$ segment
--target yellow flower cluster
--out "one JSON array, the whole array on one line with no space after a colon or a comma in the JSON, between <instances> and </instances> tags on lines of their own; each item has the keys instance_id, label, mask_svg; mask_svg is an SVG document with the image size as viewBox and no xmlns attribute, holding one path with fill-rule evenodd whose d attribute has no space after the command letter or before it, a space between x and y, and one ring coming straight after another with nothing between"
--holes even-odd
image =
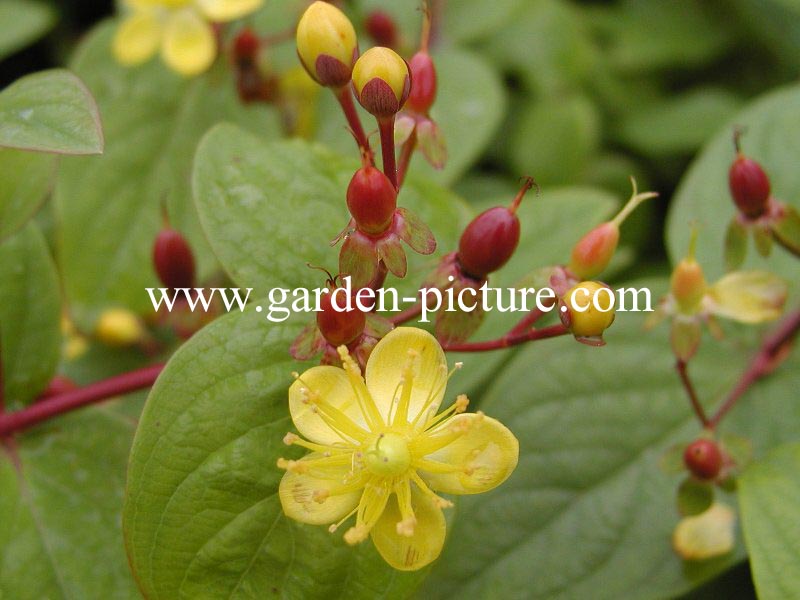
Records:
<instances>
[{"instance_id":1,"label":"yellow flower cluster","mask_svg":"<svg viewBox=\"0 0 800 600\"><path fill-rule=\"evenodd\" d=\"M185 76L194 76L206 71L217 56L217 43L212 23L221 23L231 21L252 13L260 7L264 0L124 0L129 12L117 30L113 43L113 51L117 60L125 66L134 66L146 62L159 51L164 62L173 70Z\"/></svg>"}]
</instances>

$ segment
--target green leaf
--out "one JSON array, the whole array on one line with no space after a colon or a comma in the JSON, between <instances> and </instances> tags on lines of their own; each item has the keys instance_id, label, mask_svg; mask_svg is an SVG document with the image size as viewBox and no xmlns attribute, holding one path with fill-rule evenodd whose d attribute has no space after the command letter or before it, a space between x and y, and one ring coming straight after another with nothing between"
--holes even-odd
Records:
<instances>
[{"instance_id":1,"label":"green leaf","mask_svg":"<svg viewBox=\"0 0 800 600\"><path fill-rule=\"evenodd\" d=\"M447 38L460 43L468 42L484 38L497 32L507 25L519 8L526 3L522 0L496 0L490 3L480 0L462 0L451 5L444 13L444 20L441 27Z\"/></svg>"},{"instance_id":2,"label":"green leaf","mask_svg":"<svg viewBox=\"0 0 800 600\"><path fill-rule=\"evenodd\" d=\"M741 103L736 96L724 90L713 88L697 88L685 93L652 103L623 116L614 137L636 151L655 157L676 154L689 154L702 145L710 135L731 118L740 107Z\"/></svg>"},{"instance_id":3,"label":"green leaf","mask_svg":"<svg viewBox=\"0 0 800 600\"><path fill-rule=\"evenodd\" d=\"M61 68L28 75L16 81L0 93L0 146L37 151L76 155L97 154L102 153L104 143L101 123L97 105L83 82L70 72Z\"/></svg>"},{"instance_id":4,"label":"green leaf","mask_svg":"<svg viewBox=\"0 0 800 600\"><path fill-rule=\"evenodd\" d=\"M52 185L58 160L51 155L0 148L0 241L22 227L37 211L45 199Z\"/></svg>"},{"instance_id":5,"label":"green leaf","mask_svg":"<svg viewBox=\"0 0 800 600\"><path fill-rule=\"evenodd\" d=\"M795 0L735 0L731 4L735 14L774 52L785 62L796 67L800 64L800 31L796 25L800 17L800 4Z\"/></svg>"},{"instance_id":6,"label":"green leaf","mask_svg":"<svg viewBox=\"0 0 800 600\"><path fill-rule=\"evenodd\" d=\"M744 558L741 546L730 556L703 563L682 563L670 547L670 536L679 519L673 502L677 481L658 468L665 449L692 440L700 429L673 368L666 325L648 334L642 331L642 315L618 312L615 324L605 334L608 345L602 349L583 348L568 337L534 344L518 352L505 367L496 370L482 398L475 398L484 412L506 424L520 440L520 464L508 481L491 493L460 499L458 518L442 555L422 588L425 598L523 597L528 598L674 598ZM752 438L759 449L796 438L800 417L796 409L796 386L800 384L800 357L794 355L774 374L748 392L724 422L724 427ZM693 360L692 375L699 394L707 405L715 404L735 381L745 361L740 342L729 339L719 344L705 344ZM481 356L464 360L463 373L480 364ZM650 285L656 299L664 284ZM459 374L450 385L458 389Z\"/></svg>"},{"instance_id":7,"label":"green leaf","mask_svg":"<svg viewBox=\"0 0 800 600\"><path fill-rule=\"evenodd\" d=\"M113 402L102 407L85 409L79 413L61 418L17 437L15 451L0 447L0 597L17 600L38 600L44 598L96 598L133 599L140 598L125 559L120 520L125 467L135 424L135 419L122 416ZM121 402L131 403L133 399L127 398Z\"/></svg>"},{"instance_id":8,"label":"green leaf","mask_svg":"<svg viewBox=\"0 0 800 600\"><path fill-rule=\"evenodd\" d=\"M597 150L600 142L600 118L594 105L583 96L569 96L537 99L521 107L511 119L512 127L508 141L508 158L515 172L530 174L541 184L565 184L580 180L591 155Z\"/></svg>"},{"instance_id":9,"label":"green leaf","mask_svg":"<svg viewBox=\"0 0 800 600\"><path fill-rule=\"evenodd\" d=\"M746 132L741 141L744 153L762 164L771 181L772 192L776 198L796 207L800 206L800 171L796 167L795 157L800 155L800 85L772 92L757 100L721 129L704 148L681 181L671 204L666 235L667 245L674 264L681 259L687 246L692 222L700 226L697 244L697 259L702 265L709 281L713 282L725 272L724 243L728 223L736 212L728 187L727 174L734 157L732 134L734 124L743 127ZM797 258L786 252L774 251L768 260L751 251L742 268L768 270L784 277L797 286Z\"/></svg>"},{"instance_id":10,"label":"green leaf","mask_svg":"<svg viewBox=\"0 0 800 600\"><path fill-rule=\"evenodd\" d=\"M448 48L440 53L434 53L438 85L437 99L430 115L438 124L447 146L448 158L445 168L440 171L433 169L419 153L412 160L410 171L444 185L450 184L460 178L479 157L491 140L501 122L506 107L506 98L500 77L479 55L460 49ZM344 118L338 105L327 89L321 97L317 138L346 156L358 157L352 136L346 132ZM376 128L375 118L359 109L366 131Z\"/></svg>"},{"instance_id":11,"label":"green leaf","mask_svg":"<svg viewBox=\"0 0 800 600\"><path fill-rule=\"evenodd\" d=\"M283 435L292 428L287 405L287 391L291 381L290 372L301 367L289 358L288 346L301 329L295 326L270 325L262 315L251 309L224 317L201 331L174 355L148 398L131 454L123 520L129 557L144 595L150 599L186 597L257 598L266 596L344 598L406 597L424 573L398 573L385 564L368 541L353 549L323 527L296 524L283 516L276 490L283 472L276 467L278 457L297 455L282 443Z\"/></svg>"},{"instance_id":12,"label":"green leaf","mask_svg":"<svg viewBox=\"0 0 800 600\"><path fill-rule=\"evenodd\" d=\"M0 5L0 60L25 47L49 31L55 23L55 14L51 7L46 4L37 1L23 0L4 0Z\"/></svg>"},{"instance_id":13,"label":"green leaf","mask_svg":"<svg viewBox=\"0 0 800 600\"><path fill-rule=\"evenodd\" d=\"M693 516L698 515L704 512L712 505L714 498L714 489L713 485L707 482L701 482L689 476L679 486L677 492L677 505L679 513L684 516Z\"/></svg>"},{"instance_id":14,"label":"green leaf","mask_svg":"<svg viewBox=\"0 0 800 600\"><path fill-rule=\"evenodd\" d=\"M274 288L318 288L322 280L319 273L306 267L307 262L337 270L339 246L332 250L329 243L348 222L345 195L347 185L356 166L317 146L297 140L267 143L235 126L224 124L211 130L199 145L194 167L193 187L202 224L215 253L234 281L241 286L255 288L254 296L266 295ZM435 232L441 253L453 247L460 232L463 208L455 197L432 184L412 177L399 195L398 202L420 216ZM435 258L419 256L409 249L409 281L414 284L423 270L422 265L430 265Z\"/></svg>"},{"instance_id":15,"label":"green leaf","mask_svg":"<svg viewBox=\"0 0 800 600\"><path fill-rule=\"evenodd\" d=\"M742 527L750 558L753 577L758 595L763 600L777 600L798 597L800 593L800 572L797 568L797 558L800 553L800 509L796 501L800 494L800 444L792 443L778 448L762 460L752 464L739 478L739 498L741 510Z\"/></svg>"},{"instance_id":16,"label":"green leaf","mask_svg":"<svg viewBox=\"0 0 800 600\"><path fill-rule=\"evenodd\" d=\"M103 157L65 159L56 186L56 203L61 225L60 262L63 268L65 288L77 324L90 330L99 311L110 305L121 305L148 315L153 309L143 288L158 286L151 260L152 243L162 223L161 206L167 206L171 225L186 235L196 255L201 282L215 269L215 261L199 225L191 197L189 176L194 148L204 132L220 120L231 120L268 137L275 137L281 129L275 110L259 107L244 107L239 103L231 74L220 61L209 73L187 80L164 68L158 60L133 70L114 63L110 48L115 25L108 23L100 26L80 47L72 66L94 94L103 115L107 144Z\"/></svg>"},{"instance_id":17,"label":"green leaf","mask_svg":"<svg viewBox=\"0 0 800 600\"><path fill-rule=\"evenodd\" d=\"M60 329L60 295L56 270L43 236L32 223L0 245L0 357L2 361L3 381L6 402L13 408L27 403L46 387L53 375L59 359L61 338Z\"/></svg>"}]
</instances>

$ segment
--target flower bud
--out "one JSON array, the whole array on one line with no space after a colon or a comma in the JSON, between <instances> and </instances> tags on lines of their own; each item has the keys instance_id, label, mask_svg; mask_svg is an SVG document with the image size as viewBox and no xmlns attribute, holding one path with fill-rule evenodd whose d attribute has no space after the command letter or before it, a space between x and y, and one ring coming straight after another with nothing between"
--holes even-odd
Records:
<instances>
[{"instance_id":1,"label":"flower bud","mask_svg":"<svg viewBox=\"0 0 800 600\"><path fill-rule=\"evenodd\" d=\"M365 29L378 46L393 48L397 47L399 38L396 25L392 17L388 14L380 10L374 10L368 14L365 20Z\"/></svg>"},{"instance_id":2,"label":"flower bud","mask_svg":"<svg viewBox=\"0 0 800 600\"><path fill-rule=\"evenodd\" d=\"M195 263L193 253L186 239L178 232L169 228L164 228L157 236L153 248L153 264L160 280L165 287L172 288L189 288L195 285Z\"/></svg>"},{"instance_id":3,"label":"flower bud","mask_svg":"<svg viewBox=\"0 0 800 600\"><path fill-rule=\"evenodd\" d=\"M729 185L735 204L742 213L749 218L757 218L764 214L767 208L770 191L770 182L765 172L757 162L739 153L729 170Z\"/></svg>"},{"instance_id":4,"label":"flower bud","mask_svg":"<svg viewBox=\"0 0 800 600\"><path fill-rule=\"evenodd\" d=\"M374 47L367 51L357 60L352 73L353 84L356 96L363 107L377 118L385 118L393 116L402 108L408 97L411 85L411 80L408 65L398 54L389 48L381 47Z\"/></svg>"},{"instance_id":5,"label":"flower bud","mask_svg":"<svg viewBox=\"0 0 800 600\"><path fill-rule=\"evenodd\" d=\"M368 234L379 234L385 232L391 224L395 213L397 200L397 193L395 188L386 176L378 169L370 164L359 169L354 175L349 184L346 197L349 210L360 230Z\"/></svg>"},{"instance_id":6,"label":"flower bud","mask_svg":"<svg viewBox=\"0 0 800 600\"><path fill-rule=\"evenodd\" d=\"M251 28L247 27L240 31L234 39L233 50L234 59L238 62L250 62L254 61L259 50L260 46L260 41L256 33Z\"/></svg>"},{"instance_id":7,"label":"flower bud","mask_svg":"<svg viewBox=\"0 0 800 600\"><path fill-rule=\"evenodd\" d=\"M711 480L717 477L723 465L723 456L716 442L710 439L704 438L699 438L688 445L685 450L683 460L688 470L697 478L703 480Z\"/></svg>"},{"instance_id":8,"label":"flower bud","mask_svg":"<svg viewBox=\"0 0 800 600\"><path fill-rule=\"evenodd\" d=\"M694 258L697 234L696 230L693 230L687 257L680 261L673 271L670 282L672 295L681 311L688 314L694 314L700 309L700 305L708 287L702 268Z\"/></svg>"},{"instance_id":9,"label":"flower bud","mask_svg":"<svg viewBox=\"0 0 800 600\"><path fill-rule=\"evenodd\" d=\"M576 338L600 338L605 330L613 323L615 317L613 292L607 285L596 281L583 281L570 289L562 298L562 306L560 314L563 323Z\"/></svg>"},{"instance_id":10,"label":"flower bud","mask_svg":"<svg viewBox=\"0 0 800 600\"><path fill-rule=\"evenodd\" d=\"M520 236L520 223L516 211L525 193L535 185L532 178L526 177L522 186L510 207L495 207L485 211L473 219L465 229L460 239L457 259L464 273L470 277L481 280L507 263L516 249Z\"/></svg>"},{"instance_id":11,"label":"flower bud","mask_svg":"<svg viewBox=\"0 0 800 600\"><path fill-rule=\"evenodd\" d=\"M316 317L318 328L328 343L336 347L349 344L358 338L364 331L366 324L366 314L359 309L353 297L349 299L350 310L337 310L337 306L343 309L348 307L348 299L343 288L331 288L329 293L322 295L320 299L320 310ZM336 305L334 305L334 293L336 297Z\"/></svg>"},{"instance_id":12,"label":"flower bud","mask_svg":"<svg viewBox=\"0 0 800 600\"><path fill-rule=\"evenodd\" d=\"M146 333L140 320L135 314L128 310L120 308L104 310L95 326L95 336L102 342L110 346L117 347L131 346L144 340Z\"/></svg>"},{"instance_id":13,"label":"flower bud","mask_svg":"<svg viewBox=\"0 0 800 600\"><path fill-rule=\"evenodd\" d=\"M426 51L419 51L413 56L409 62L412 83L410 93L407 102L407 107L416 112L423 114L427 114L435 100L437 91L437 79L436 70L431 56Z\"/></svg>"},{"instance_id":14,"label":"flower bud","mask_svg":"<svg viewBox=\"0 0 800 600\"><path fill-rule=\"evenodd\" d=\"M573 248L569 266L570 271L579 279L589 279L595 277L607 268L615 253L620 239L620 227L627 217L644 201L658 195L653 192L638 193L637 185L635 179L631 178L633 189L631 197L619 213L611 220L598 226L583 236Z\"/></svg>"},{"instance_id":15,"label":"flower bud","mask_svg":"<svg viewBox=\"0 0 800 600\"><path fill-rule=\"evenodd\" d=\"M339 88L350 82L354 62L358 55L357 37L352 24L343 12L328 2L316 1L308 7L298 23L296 34L297 51L302 64L313 79L323 86Z\"/></svg>"}]
</instances>

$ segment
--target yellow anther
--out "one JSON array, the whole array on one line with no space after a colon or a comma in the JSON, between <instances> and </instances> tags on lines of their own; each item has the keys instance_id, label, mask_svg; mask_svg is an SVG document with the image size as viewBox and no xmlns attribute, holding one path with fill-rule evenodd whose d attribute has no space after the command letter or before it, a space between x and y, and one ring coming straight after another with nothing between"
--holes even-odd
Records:
<instances>
[{"instance_id":1,"label":"yellow anther","mask_svg":"<svg viewBox=\"0 0 800 600\"><path fill-rule=\"evenodd\" d=\"M354 545L364 541L367 537L369 532L368 528L362 525L358 525L350 528L343 536L346 543L350 545Z\"/></svg>"},{"instance_id":2,"label":"yellow anther","mask_svg":"<svg viewBox=\"0 0 800 600\"><path fill-rule=\"evenodd\" d=\"M297 442L300 438L296 434L289 432L284 436L283 441L284 445L291 445Z\"/></svg>"},{"instance_id":3,"label":"yellow anther","mask_svg":"<svg viewBox=\"0 0 800 600\"><path fill-rule=\"evenodd\" d=\"M399 521L396 525L396 530L399 535L406 537L411 537L414 535L416 523L416 517L409 517Z\"/></svg>"},{"instance_id":4,"label":"yellow anther","mask_svg":"<svg viewBox=\"0 0 800 600\"><path fill-rule=\"evenodd\" d=\"M466 411L469 404L469 399L465 394L461 394L457 396L455 403L455 413L462 413Z\"/></svg>"}]
</instances>

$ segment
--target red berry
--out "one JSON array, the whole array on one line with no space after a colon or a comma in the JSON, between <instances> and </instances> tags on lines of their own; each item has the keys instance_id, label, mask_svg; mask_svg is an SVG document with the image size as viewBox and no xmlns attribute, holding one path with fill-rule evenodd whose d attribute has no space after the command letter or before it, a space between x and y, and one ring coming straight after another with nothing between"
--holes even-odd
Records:
<instances>
[{"instance_id":1,"label":"red berry","mask_svg":"<svg viewBox=\"0 0 800 600\"><path fill-rule=\"evenodd\" d=\"M396 48L398 44L398 34L396 25L392 17L383 11L375 10L368 14L365 20L365 28L367 32L374 41L376 45L391 48Z\"/></svg>"},{"instance_id":2,"label":"red berry","mask_svg":"<svg viewBox=\"0 0 800 600\"><path fill-rule=\"evenodd\" d=\"M703 480L710 480L716 478L722 468L723 457L721 452L715 441L709 439L701 438L694 441L687 446L684 452L684 462L689 471L696 477Z\"/></svg>"},{"instance_id":3,"label":"red berry","mask_svg":"<svg viewBox=\"0 0 800 600\"><path fill-rule=\"evenodd\" d=\"M153 249L153 260L156 272L163 285L169 288L187 288L194 287L195 281L195 264L192 251L186 239L178 232L172 229L165 228L157 235Z\"/></svg>"},{"instance_id":4,"label":"red berry","mask_svg":"<svg viewBox=\"0 0 800 600\"><path fill-rule=\"evenodd\" d=\"M234 41L234 55L237 61L248 60L246 61L254 60L260 46L260 40L254 31L249 28L243 28L236 37Z\"/></svg>"},{"instance_id":5,"label":"red berry","mask_svg":"<svg viewBox=\"0 0 800 600\"><path fill-rule=\"evenodd\" d=\"M406 104L410 109L420 113L427 114L435 100L437 91L437 79L436 70L432 59L428 53L424 51L419 51L413 56L409 62L409 67L411 75L411 89Z\"/></svg>"},{"instance_id":6,"label":"red berry","mask_svg":"<svg viewBox=\"0 0 800 600\"><path fill-rule=\"evenodd\" d=\"M506 207L494 207L478 215L467 227L462 234L459 245L458 258L460 264L464 271L470 276L477 279L483 279L490 273L495 271L504 265L513 254L519 241L520 233L520 223L516 213Z\"/></svg>"},{"instance_id":7,"label":"red berry","mask_svg":"<svg viewBox=\"0 0 800 600\"><path fill-rule=\"evenodd\" d=\"M397 192L389 179L379 170L373 166L368 165L359 169L354 175L349 184L346 197L348 207L354 219L359 230L365 233L375 235L385 232L391 224L396 210Z\"/></svg>"},{"instance_id":8,"label":"red berry","mask_svg":"<svg viewBox=\"0 0 800 600\"><path fill-rule=\"evenodd\" d=\"M358 309L355 298L350 299L350 310L339 311L333 302L333 295L336 289L331 289L329 293L323 295L320 299L320 310L317 314L317 326L328 343L336 347L349 344L358 338L364 331L366 324L366 314ZM347 309L347 296L340 291L336 296L336 301L338 308Z\"/></svg>"},{"instance_id":9,"label":"red berry","mask_svg":"<svg viewBox=\"0 0 800 600\"><path fill-rule=\"evenodd\" d=\"M729 175L729 187L735 203L740 211L749 218L757 218L765 212L770 194L770 183L766 174L758 162L739 154L730 168Z\"/></svg>"}]
</instances>

